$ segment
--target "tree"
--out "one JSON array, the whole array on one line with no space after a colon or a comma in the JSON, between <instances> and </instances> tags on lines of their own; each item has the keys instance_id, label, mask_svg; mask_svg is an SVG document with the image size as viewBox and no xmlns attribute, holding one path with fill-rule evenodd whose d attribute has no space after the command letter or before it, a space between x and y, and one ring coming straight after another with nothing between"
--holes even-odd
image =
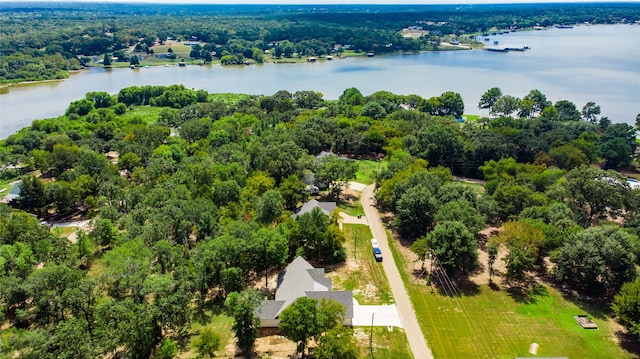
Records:
<instances>
[{"instance_id":1,"label":"tree","mask_svg":"<svg viewBox=\"0 0 640 359\"><path fill-rule=\"evenodd\" d=\"M426 246L431 249L437 258L439 264L448 274L457 273L468 273L477 267L477 260L478 256L477 249L477 242L473 234L469 232L463 223L456 221L445 221L435 226L433 230L426 236Z\"/></svg>"},{"instance_id":2,"label":"tree","mask_svg":"<svg viewBox=\"0 0 640 359\"><path fill-rule=\"evenodd\" d=\"M103 57L103 66L106 67L110 67L112 63L111 62L111 58L108 53L107 55L106 52Z\"/></svg>"},{"instance_id":3,"label":"tree","mask_svg":"<svg viewBox=\"0 0 640 359\"><path fill-rule=\"evenodd\" d=\"M283 267L288 256L288 246L287 239L276 230L270 229L262 228L253 233L250 245L253 259L253 268L258 272L264 272L265 278L265 287L268 287L268 273L270 269Z\"/></svg>"},{"instance_id":4,"label":"tree","mask_svg":"<svg viewBox=\"0 0 640 359\"><path fill-rule=\"evenodd\" d=\"M225 301L225 305L234 318L234 322L232 329L238 341L238 345L245 353L249 353L253 348L260 326L260 320L255 314L255 310L260 303L260 296L258 292L252 289L248 289L240 293L234 292L230 293Z\"/></svg>"},{"instance_id":5,"label":"tree","mask_svg":"<svg viewBox=\"0 0 640 359\"><path fill-rule=\"evenodd\" d=\"M478 108L483 109L489 109L493 114L492 108L498 99L502 96L502 92L500 88L495 87L486 91L482 96L478 104Z\"/></svg>"},{"instance_id":6,"label":"tree","mask_svg":"<svg viewBox=\"0 0 640 359\"><path fill-rule=\"evenodd\" d=\"M637 238L631 235L621 228L613 226L605 226L601 227L591 227L583 231L570 236L561 248L556 258L557 266L557 279L592 294L603 294L608 297L618 292L624 283L634 281L637 276L636 266L638 242Z\"/></svg>"},{"instance_id":7,"label":"tree","mask_svg":"<svg viewBox=\"0 0 640 359\"><path fill-rule=\"evenodd\" d=\"M600 106L595 104L594 102L589 102L583 106L582 111L582 117L584 120L595 124L597 121L597 117L601 112Z\"/></svg>"},{"instance_id":8,"label":"tree","mask_svg":"<svg viewBox=\"0 0 640 359\"><path fill-rule=\"evenodd\" d=\"M608 168L621 168L628 167L633 157L636 147L635 138L636 128L633 127L627 124L615 124L608 126L605 132L600 139L600 145L598 149L600 155L606 160L605 167Z\"/></svg>"},{"instance_id":9,"label":"tree","mask_svg":"<svg viewBox=\"0 0 640 359\"><path fill-rule=\"evenodd\" d=\"M313 91L296 91L293 95L296 105L300 108L312 109L320 107L324 102L322 93Z\"/></svg>"},{"instance_id":10,"label":"tree","mask_svg":"<svg viewBox=\"0 0 640 359\"><path fill-rule=\"evenodd\" d=\"M314 354L317 359L358 359L358 346L351 329L339 326L330 330L324 335L320 339L318 346L314 350Z\"/></svg>"},{"instance_id":11,"label":"tree","mask_svg":"<svg viewBox=\"0 0 640 359\"><path fill-rule=\"evenodd\" d=\"M298 207L298 204L304 202L308 199L308 195L305 184L295 175L290 175L282 181L279 188L278 188L285 202L285 209L292 210Z\"/></svg>"},{"instance_id":12,"label":"tree","mask_svg":"<svg viewBox=\"0 0 640 359\"><path fill-rule=\"evenodd\" d=\"M316 299L305 297L299 297L280 314L280 322L279 329L287 338L297 343L297 348L296 353L304 353L308 340L314 337L318 337L323 333L339 326L344 319L345 309L342 305L332 300L322 300L319 304Z\"/></svg>"},{"instance_id":13,"label":"tree","mask_svg":"<svg viewBox=\"0 0 640 359\"><path fill-rule=\"evenodd\" d=\"M578 121L581 117L581 113L577 109L574 103L570 101L566 100L558 100L554 105L558 113L558 120L562 122L569 121Z\"/></svg>"},{"instance_id":14,"label":"tree","mask_svg":"<svg viewBox=\"0 0 640 359\"><path fill-rule=\"evenodd\" d=\"M549 151L549 155L553 160L556 166L562 169L569 170L580 166L589 164L589 159L584 152L575 146L571 144L566 144L553 148Z\"/></svg>"},{"instance_id":15,"label":"tree","mask_svg":"<svg viewBox=\"0 0 640 359\"><path fill-rule=\"evenodd\" d=\"M378 102L374 101L369 101L364 105L360 111L359 115L369 117L373 119L381 119L386 117L387 113L384 107L381 106Z\"/></svg>"},{"instance_id":16,"label":"tree","mask_svg":"<svg viewBox=\"0 0 640 359\"><path fill-rule=\"evenodd\" d=\"M461 116L464 112L464 102L460 94L452 91L448 91L441 94L440 98L439 98L442 106L439 114L445 116L449 115L457 117Z\"/></svg>"},{"instance_id":17,"label":"tree","mask_svg":"<svg viewBox=\"0 0 640 359\"><path fill-rule=\"evenodd\" d=\"M503 260L505 261L507 270L505 277L507 281L514 280L519 282L524 281L526 272L535 268L535 264L539 257L539 250L545 241L544 233L540 230L525 222L517 221L509 221L503 225L499 234L494 238L497 242L507 247L508 253Z\"/></svg>"},{"instance_id":18,"label":"tree","mask_svg":"<svg viewBox=\"0 0 640 359\"><path fill-rule=\"evenodd\" d=\"M397 202L394 219L394 223L400 233L405 236L414 237L422 235L429 229L433 222L436 210L436 202L430 190L425 185L419 185L407 189Z\"/></svg>"},{"instance_id":19,"label":"tree","mask_svg":"<svg viewBox=\"0 0 640 359\"><path fill-rule=\"evenodd\" d=\"M532 109L534 113L540 113L547 107L551 106L551 102L547 100L546 96L543 93L536 89L529 92L522 100L530 100L533 104Z\"/></svg>"},{"instance_id":20,"label":"tree","mask_svg":"<svg viewBox=\"0 0 640 359\"><path fill-rule=\"evenodd\" d=\"M616 172L609 170L605 171L598 169L585 166L581 166L568 172L566 176L566 181L563 185L567 192L566 196L567 202L575 213L580 215L586 225L594 220L608 216L617 216L624 207L624 199L627 195L626 179Z\"/></svg>"},{"instance_id":21,"label":"tree","mask_svg":"<svg viewBox=\"0 0 640 359\"><path fill-rule=\"evenodd\" d=\"M343 234L339 227L337 213L335 211L329 219L320 208L316 207L310 212L297 216L295 222L293 222L289 238L289 243L290 251L294 254L298 249L302 249L305 256L309 258L317 256L319 262L324 261L331 262L335 262L344 260L345 256L343 245L345 239Z\"/></svg>"},{"instance_id":22,"label":"tree","mask_svg":"<svg viewBox=\"0 0 640 359\"><path fill-rule=\"evenodd\" d=\"M343 189L346 187L348 181L356 177L355 176L357 171L357 162L346 159L342 159L337 156L331 155L333 156L327 156L320 160L316 165L315 178L317 183L322 183L328 186L333 196L337 199L339 199Z\"/></svg>"},{"instance_id":23,"label":"tree","mask_svg":"<svg viewBox=\"0 0 640 359\"><path fill-rule=\"evenodd\" d=\"M343 91L342 95L339 97L339 101L352 106L363 105L365 101L364 97L358 89L353 87Z\"/></svg>"},{"instance_id":24,"label":"tree","mask_svg":"<svg viewBox=\"0 0 640 359\"><path fill-rule=\"evenodd\" d=\"M32 176L25 176L19 184L20 194L18 201L21 207L28 211L35 212L39 214L46 204L45 189L44 183L39 178Z\"/></svg>"},{"instance_id":25,"label":"tree","mask_svg":"<svg viewBox=\"0 0 640 359\"><path fill-rule=\"evenodd\" d=\"M256 203L256 220L265 224L270 224L277 220L281 216L284 211L284 198L278 190L272 189L267 191L261 196L258 199Z\"/></svg>"},{"instance_id":26,"label":"tree","mask_svg":"<svg viewBox=\"0 0 640 359\"><path fill-rule=\"evenodd\" d=\"M475 235L485 227L485 222L481 214L466 200L462 199L460 200L447 202L438 208L435 218L436 222L439 223L446 221L457 221L462 222L471 233Z\"/></svg>"},{"instance_id":27,"label":"tree","mask_svg":"<svg viewBox=\"0 0 640 359\"><path fill-rule=\"evenodd\" d=\"M215 352L219 349L221 340L219 335L210 328L205 328L199 331L199 335L194 344L196 350L201 357L207 358L211 358L215 357Z\"/></svg>"},{"instance_id":28,"label":"tree","mask_svg":"<svg viewBox=\"0 0 640 359\"><path fill-rule=\"evenodd\" d=\"M499 98L493 105L491 108L492 113L504 116L509 116L513 113L518 110L521 102L518 98L508 95L504 95Z\"/></svg>"},{"instance_id":29,"label":"tree","mask_svg":"<svg viewBox=\"0 0 640 359\"><path fill-rule=\"evenodd\" d=\"M107 281L106 285L111 295L117 298L130 297L134 298L138 303L144 300L143 286L144 282L150 271L151 253L144 243L141 239L136 239L125 242L108 252L103 256L103 260Z\"/></svg>"},{"instance_id":30,"label":"tree","mask_svg":"<svg viewBox=\"0 0 640 359\"><path fill-rule=\"evenodd\" d=\"M130 65L134 66L138 66L139 64L139 60L138 56L134 54L130 58Z\"/></svg>"},{"instance_id":31,"label":"tree","mask_svg":"<svg viewBox=\"0 0 640 359\"><path fill-rule=\"evenodd\" d=\"M429 124L417 133L417 143L409 148L411 154L424 159L433 167L440 166L445 166L450 168L455 171L460 169L460 163L464 160L465 152L465 144L458 126L454 126L444 123L434 122Z\"/></svg>"},{"instance_id":32,"label":"tree","mask_svg":"<svg viewBox=\"0 0 640 359\"><path fill-rule=\"evenodd\" d=\"M627 328L631 332L640 338L640 279L635 280L637 281L625 283L620 290L615 296L613 301L612 308L617 317L619 322Z\"/></svg>"},{"instance_id":33,"label":"tree","mask_svg":"<svg viewBox=\"0 0 640 359\"><path fill-rule=\"evenodd\" d=\"M160 346L156 351L155 356L154 354L154 359L172 359L176 356L178 352L178 348L177 343L169 338L165 338Z\"/></svg>"},{"instance_id":34,"label":"tree","mask_svg":"<svg viewBox=\"0 0 640 359\"><path fill-rule=\"evenodd\" d=\"M487 261L489 272L490 277L489 279L491 282L492 278L492 277L495 272L495 270L493 266L497 257L499 249L499 245L497 242L493 241L488 244L487 248L488 258L488 263Z\"/></svg>"}]
</instances>

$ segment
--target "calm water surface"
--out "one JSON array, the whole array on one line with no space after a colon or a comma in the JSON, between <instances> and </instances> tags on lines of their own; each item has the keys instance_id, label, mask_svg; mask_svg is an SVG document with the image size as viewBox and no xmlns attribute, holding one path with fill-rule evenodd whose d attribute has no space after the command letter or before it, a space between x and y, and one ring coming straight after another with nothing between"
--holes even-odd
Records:
<instances>
[{"instance_id":1,"label":"calm water surface","mask_svg":"<svg viewBox=\"0 0 640 359\"><path fill-rule=\"evenodd\" d=\"M529 45L530 51L501 53L477 50L440 52L341 59L300 64L270 64L246 66L221 66L153 67L134 70L94 68L74 75L64 81L11 87L9 93L0 95L0 138L4 138L31 123L32 119L42 119L62 115L70 102L81 98L89 91L106 91L113 94L127 86L183 84L189 88L204 89L213 93L240 93L269 95L281 90L312 90L322 92L325 99L337 99L346 88L356 87L365 95L382 90L400 94L415 94L425 97L436 96L447 90L459 92L465 101L465 113L487 114L477 109L479 98L487 89L497 86L506 94L523 98L531 89L539 89L552 101L565 99L575 102L579 109L588 101L593 101L602 107L602 113L613 121L633 124L640 108L640 25L611 25L607 26L581 26L571 29L553 29L490 36L490 45L496 39L500 45Z\"/></svg>"}]
</instances>

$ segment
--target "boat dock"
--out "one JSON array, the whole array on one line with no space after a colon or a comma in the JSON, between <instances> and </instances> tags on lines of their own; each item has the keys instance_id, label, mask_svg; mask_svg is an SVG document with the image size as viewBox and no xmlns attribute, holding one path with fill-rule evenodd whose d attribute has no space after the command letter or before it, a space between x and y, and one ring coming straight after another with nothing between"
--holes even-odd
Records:
<instances>
[{"instance_id":1,"label":"boat dock","mask_svg":"<svg viewBox=\"0 0 640 359\"><path fill-rule=\"evenodd\" d=\"M484 47L484 50L498 52L518 51L522 52L530 49L530 47L525 45L521 46L522 45L511 45L495 46L496 45L492 46Z\"/></svg>"}]
</instances>

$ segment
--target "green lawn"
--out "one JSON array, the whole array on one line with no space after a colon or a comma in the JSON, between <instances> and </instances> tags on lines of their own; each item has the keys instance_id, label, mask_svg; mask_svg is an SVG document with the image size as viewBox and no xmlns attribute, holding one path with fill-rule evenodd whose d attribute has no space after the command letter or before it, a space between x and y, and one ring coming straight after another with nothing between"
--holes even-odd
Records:
<instances>
[{"instance_id":1,"label":"green lawn","mask_svg":"<svg viewBox=\"0 0 640 359\"><path fill-rule=\"evenodd\" d=\"M379 170L385 169L387 166L387 162L383 161L371 160L357 160L358 167L358 171L356 173L356 178L354 181L368 185L374 183L374 177L375 173Z\"/></svg>"},{"instance_id":2,"label":"green lawn","mask_svg":"<svg viewBox=\"0 0 640 359\"><path fill-rule=\"evenodd\" d=\"M546 285L539 285L529 300L519 300L511 296L503 289L494 290L487 285L473 286L465 290L466 294L460 298L448 297L430 289L424 282L418 283L408 278L407 273L401 273L423 331L436 358L460 358L475 357L498 358L533 357L528 353L531 343L539 344L537 356L545 357L594 358L634 358L632 354L622 351L613 340L613 331L605 308L568 301L555 289ZM589 314L599 326L599 330L583 330L572 317L579 314ZM394 240L391 248L394 259L404 269L404 260L395 247L398 243Z\"/></svg>"},{"instance_id":3,"label":"green lawn","mask_svg":"<svg viewBox=\"0 0 640 359\"><path fill-rule=\"evenodd\" d=\"M371 350L369 344L371 328L360 327L354 329L354 333L358 341L360 352L360 358L398 359L409 359L413 357L404 329L393 327L391 331L384 327L373 327L373 332Z\"/></svg>"},{"instance_id":4,"label":"green lawn","mask_svg":"<svg viewBox=\"0 0 640 359\"><path fill-rule=\"evenodd\" d=\"M364 212L361 204L359 201L354 203L353 204L345 202L338 202L338 208L339 206L341 212L343 212L348 215L352 216L356 216L360 214L364 214Z\"/></svg>"},{"instance_id":5,"label":"green lawn","mask_svg":"<svg viewBox=\"0 0 640 359\"><path fill-rule=\"evenodd\" d=\"M121 116L122 120L126 121L130 121L134 119L141 119L145 123L149 124L157 121L158 116L163 109L165 109L164 107L144 106L136 106L131 110L128 109L126 113Z\"/></svg>"},{"instance_id":6,"label":"green lawn","mask_svg":"<svg viewBox=\"0 0 640 359\"><path fill-rule=\"evenodd\" d=\"M481 116L479 115L463 114L463 119L464 117L466 121L477 121Z\"/></svg>"},{"instance_id":7,"label":"green lawn","mask_svg":"<svg viewBox=\"0 0 640 359\"><path fill-rule=\"evenodd\" d=\"M381 263L376 262L372 253L372 249L370 241L372 236L368 226L359 224L343 224L343 229L346 239L345 246L346 253L349 260L354 259L354 242L355 244L355 256L358 266L350 267L348 263L342 268L338 268L332 273L333 281L333 288L336 290L354 290L354 296L360 304L365 305L390 304L394 303L392 293Z\"/></svg>"},{"instance_id":8,"label":"green lawn","mask_svg":"<svg viewBox=\"0 0 640 359\"><path fill-rule=\"evenodd\" d=\"M224 348L233 336L232 327L234 319L224 314L213 313L208 310L204 310L203 312L197 313L193 316L195 317L189 330L188 331L191 336L192 334L189 347L191 349L186 357L191 358L197 356L193 348L194 341L198 336L201 329L208 328L212 329L216 334L220 336L220 347L217 353L220 354L225 353Z\"/></svg>"}]
</instances>

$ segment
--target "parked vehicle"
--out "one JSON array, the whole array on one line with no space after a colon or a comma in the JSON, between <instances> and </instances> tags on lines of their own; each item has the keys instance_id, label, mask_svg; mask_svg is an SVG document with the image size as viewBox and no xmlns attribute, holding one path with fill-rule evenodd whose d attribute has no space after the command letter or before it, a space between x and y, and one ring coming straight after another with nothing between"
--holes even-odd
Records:
<instances>
[{"instance_id":1,"label":"parked vehicle","mask_svg":"<svg viewBox=\"0 0 640 359\"><path fill-rule=\"evenodd\" d=\"M383 259L383 257L380 248L376 247L374 247L373 250L373 254L377 262L381 262Z\"/></svg>"}]
</instances>

